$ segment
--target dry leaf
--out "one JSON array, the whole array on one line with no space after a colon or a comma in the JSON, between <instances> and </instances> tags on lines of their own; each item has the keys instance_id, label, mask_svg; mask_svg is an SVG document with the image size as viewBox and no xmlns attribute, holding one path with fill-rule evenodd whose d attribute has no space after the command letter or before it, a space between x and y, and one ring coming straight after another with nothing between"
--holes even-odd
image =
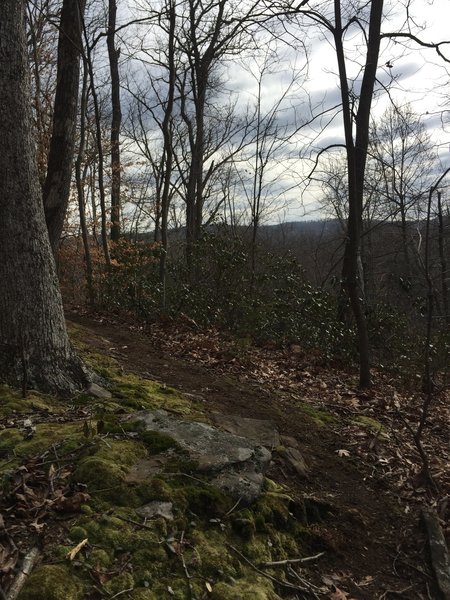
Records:
<instances>
[{"instance_id":1,"label":"dry leaf","mask_svg":"<svg viewBox=\"0 0 450 600\"><path fill-rule=\"evenodd\" d=\"M205 582L205 586L207 590L207 591L211 593L213 590L212 585L207 581Z\"/></svg>"},{"instance_id":2,"label":"dry leaf","mask_svg":"<svg viewBox=\"0 0 450 600\"><path fill-rule=\"evenodd\" d=\"M338 455L338 456L342 457L346 457L350 456L350 452L348 450L344 449L339 449L335 451Z\"/></svg>"}]
</instances>

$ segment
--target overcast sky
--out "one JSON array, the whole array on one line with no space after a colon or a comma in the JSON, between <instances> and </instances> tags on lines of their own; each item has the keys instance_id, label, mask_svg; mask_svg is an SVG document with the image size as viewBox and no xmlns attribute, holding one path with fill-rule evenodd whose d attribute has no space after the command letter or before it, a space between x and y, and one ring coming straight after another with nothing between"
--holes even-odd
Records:
<instances>
[{"instance_id":1,"label":"overcast sky","mask_svg":"<svg viewBox=\"0 0 450 600\"><path fill-rule=\"evenodd\" d=\"M277 62L265 76L263 82L263 110L270 110L286 93L279 115L280 127L292 127L294 123L293 115L295 110L297 124L310 120L311 114L325 111L325 115L310 126L305 127L282 149L283 161L272 162L272 176L276 173L277 180L270 188L270 192L275 198L284 188L290 205L280 218L291 220L317 217L317 187L311 186L300 196L304 186L295 187L312 167L304 157L314 159L318 150L333 143L343 143L343 132L340 117L327 109L339 104L340 94L336 72L336 60L331 42L325 35L309 30L307 39L304 31L292 24L289 41L292 46L282 48L283 60ZM433 51L385 40L382 47L377 76L381 84L389 87L389 95L379 87L373 102L373 114L380 117L392 100L399 106L409 103L430 132L439 153L443 168L450 166L449 139L449 124L450 88L448 84L448 66ZM410 14L416 26L413 30L422 40L432 42L450 39L448 28L450 13L449 0L417 0L412 2ZM227 87L239 95L239 103L241 107L254 101L257 93L257 70L255 60L246 56L245 66L230 63L223 69ZM405 14L402 0L385 0L385 12L391 16L382 26L382 32L398 31ZM349 32L346 44L349 58L362 41L357 29ZM358 64L355 53L355 62L348 62L349 77L356 77L355 91L358 91ZM293 65L307 74L307 78L300 75L296 83L292 82ZM307 6L313 8L320 5L332 8L332 2L310 0ZM308 47L308 61L303 53L300 38ZM450 44L441 48L450 58Z\"/></svg>"}]
</instances>

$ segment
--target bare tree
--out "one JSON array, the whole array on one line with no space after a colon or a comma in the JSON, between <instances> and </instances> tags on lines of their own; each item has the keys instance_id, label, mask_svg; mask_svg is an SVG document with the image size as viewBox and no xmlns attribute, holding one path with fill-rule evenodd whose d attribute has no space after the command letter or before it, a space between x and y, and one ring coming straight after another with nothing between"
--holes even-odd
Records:
<instances>
[{"instance_id":1,"label":"bare tree","mask_svg":"<svg viewBox=\"0 0 450 600\"><path fill-rule=\"evenodd\" d=\"M57 15L58 4L54 0L38 0L27 3L27 38L31 72L31 79L33 114L37 135L37 157L40 183L43 187L46 178L48 157L52 128L54 99L56 83L57 45L57 34L53 22Z\"/></svg>"},{"instance_id":2,"label":"bare tree","mask_svg":"<svg viewBox=\"0 0 450 600\"><path fill-rule=\"evenodd\" d=\"M398 107L391 105L381 118L372 124L372 138L369 151L369 171L380 173L382 186L378 186L378 200L381 210L395 221L400 220L402 251L405 263L406 277L412 277L411 255L408 228L408 221L419 213L419 203L424 202L430 183L430 178L436 158L433 152L430 137L419 117L414 113L409 105Z\"/></svg>"}]
</instances>

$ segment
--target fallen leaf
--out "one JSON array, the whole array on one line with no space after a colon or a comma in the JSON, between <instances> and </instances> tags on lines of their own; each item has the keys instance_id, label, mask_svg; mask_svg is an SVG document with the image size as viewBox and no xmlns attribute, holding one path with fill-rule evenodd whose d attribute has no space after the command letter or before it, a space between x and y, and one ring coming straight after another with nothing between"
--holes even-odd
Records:
<instances>
[{"instance_id":1,"label":"fallen leaf","mask_svg":"<svg viewBox=\"0 0 450 600\"><path fill-rule=\"evenodd\" d=\"M342 457L346 457L350 456L350 452L348 450L344 449L339 449L335 451L338 455L338 456Z\"/></svg>"}]
</instances>

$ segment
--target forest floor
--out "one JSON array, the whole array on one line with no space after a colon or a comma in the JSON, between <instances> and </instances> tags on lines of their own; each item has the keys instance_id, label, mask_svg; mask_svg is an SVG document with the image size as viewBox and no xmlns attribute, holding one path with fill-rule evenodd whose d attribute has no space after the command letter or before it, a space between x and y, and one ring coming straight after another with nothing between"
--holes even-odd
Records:
<instances>
[{"instance_id":1,"label":"forest floor","mask_svg":"<svg viewBox=\"0 0 450 600\"><path fill-rule=\"evenodd\" d=\"M385 374L374 372L375 385L368 391L358 391L356 371L351 367L326 361L317 353L303 350L298 344L282 349L254 346L247 340L237 340L213 330L203 331L191 321L138 326L130 320L87 314L72 308L68 315L70 320L83 327L83 341L95 351L112 357L120 363L124 370L178 389L188 397L201 402L207 413L217 412L274 421L282 435L294 438L308 466L308 477L300 478L284 462L275 460L270 469L270 478L328 505L333 516L322 529L317 549L326 553L302 572L322 590L317 597L335 600L439 599L429 561L427 540L420 516L421 508L431 507L436 511L448 539L449 495L449 403L444 394L435 396L423 435L423 445L430 462L430 471L438 488L433 491L422 476L422 464L411 433L417 426L423 398Z\"/></svg>"}]
</instances>

